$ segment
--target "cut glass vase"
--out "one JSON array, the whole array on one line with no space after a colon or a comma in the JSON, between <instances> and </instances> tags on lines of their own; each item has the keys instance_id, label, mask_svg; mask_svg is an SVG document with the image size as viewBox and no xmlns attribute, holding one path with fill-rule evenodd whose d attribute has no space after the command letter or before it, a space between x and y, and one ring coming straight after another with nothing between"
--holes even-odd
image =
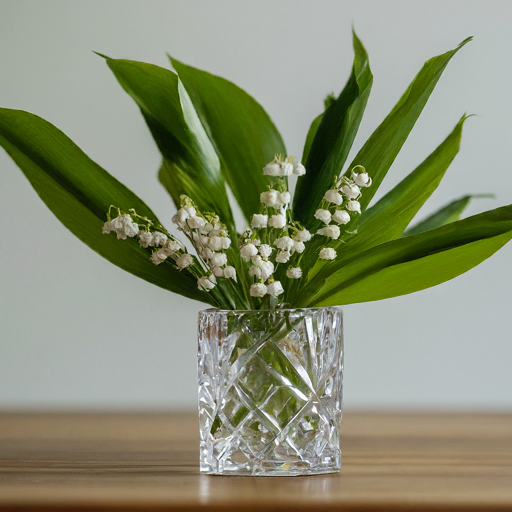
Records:
<instances>
[{"instance_id":1,"label":"cut glass vase","mask_svg":"<svg viewBox=\"0 0 512 512\"><path fill-rule=\"evenodd\" d=\"M338 307L327 308L248 311L226 311L211 309L200 312L198 334L199 415L200 423L200 468L203 473L228 475L281 476L308 475L339 472L341 463L341 453L339 437L342 415L343 339L342 310Z\"/></svg>"}]
</instances>

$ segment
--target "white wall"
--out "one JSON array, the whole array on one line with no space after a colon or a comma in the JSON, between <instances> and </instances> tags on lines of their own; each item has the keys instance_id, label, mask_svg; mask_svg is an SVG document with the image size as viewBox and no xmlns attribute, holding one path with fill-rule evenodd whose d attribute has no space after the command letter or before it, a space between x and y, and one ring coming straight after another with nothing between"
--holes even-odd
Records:
<instances>
[{"instance_id":1,"label":"white wall","mask_svg":"<svg viewBox=\"0 0 512 512\"><path fill-rule=\"evenodd\" d=\"M137 109L93 50L115 57L148 61L167 67L166 51L188 63L226 77L246 89L264 105L283 134L290 154L300 155L310 120L321 110L325 93L341 90L352 66L351 23L367 47L375 77L374 87L355 147L359 147L391 108L426 59L450 49L471 34L476 38L453 59L381 190L387 191L411 170L446 136L464 112L479 114L466 123L462 150L441 186L428 203L428 211L466 193L497 192L497 199L474 202L467 214L512 203L511 135L512 119L511 85L512 3L505 1L412 1L182 0L87 0L0 0L0 105L34 112L57 125L95 160L145 199L167 224L173 213L171 202L154 177L160 158ZM53 216L4 152L0 152L0 208L3 234L0 245L0 408L107 408L194 407L196 395L196 314L202 305L164 291L117 269L73 237ZM511 244L472 272L438 287L402 298L346 307L346 407L439 408L512 408L512 348L509 317L512 297Z\"/></svg>"}]
</instances>

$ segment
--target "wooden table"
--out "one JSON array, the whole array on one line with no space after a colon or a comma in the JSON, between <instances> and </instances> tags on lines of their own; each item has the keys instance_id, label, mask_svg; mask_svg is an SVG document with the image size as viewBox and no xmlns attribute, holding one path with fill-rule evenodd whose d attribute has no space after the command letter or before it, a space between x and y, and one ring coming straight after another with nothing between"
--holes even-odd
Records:
<instances>
[{"instance_id":1,"label":"wooden table","mask_svg":"<svg viewBox=\"0 0 512 512\"><path fill-rule=\"evenodd\" d=\"M198 446L196 414L0 414L0 511L127 511L231 511L382 511L512 511L512 415L399 414L349 413L344 416L342 433L343 465L340 475L283 478L261 477L225 477L200 475L198 469Z\"/></svg>"}]
</instances>

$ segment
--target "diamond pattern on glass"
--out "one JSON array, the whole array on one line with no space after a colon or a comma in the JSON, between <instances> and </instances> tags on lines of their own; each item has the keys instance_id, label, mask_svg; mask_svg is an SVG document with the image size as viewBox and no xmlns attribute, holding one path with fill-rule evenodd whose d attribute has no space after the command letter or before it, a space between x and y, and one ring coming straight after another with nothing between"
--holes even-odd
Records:
<instances>
[{"instance_id":1,"label":"diamond pattern on glass","mask_svg":"<svg viewBox=\"0 0 512 512\"><path fill-rule=\"evenodd\" d=\"M329 308L244 312L209 310L200 312L198 347L200 441L200 469L205 473L261 476L322 474L339 471L341 460L339 437L342 414L343 342L341 308Z\"/></svg>"}]
</instances>

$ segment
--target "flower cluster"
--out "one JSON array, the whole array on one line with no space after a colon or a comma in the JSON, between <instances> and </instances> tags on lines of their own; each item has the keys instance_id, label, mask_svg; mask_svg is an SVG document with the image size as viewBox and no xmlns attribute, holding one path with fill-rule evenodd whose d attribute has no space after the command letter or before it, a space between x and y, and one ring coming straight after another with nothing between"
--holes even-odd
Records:
<instances>
[{"instance_id":1,"label":"flower cluster","mask_svg":"<svg viewBox=\"0 0 512 512\"><path fill-rule=\"evenodd\" d=\"M209 292L216 288L218 278L225 278L232 290L237 279L236 265L246 265L250 283L247 297L261 298L281 296L285 291L280 279L285 276L291 280L300 280L304 275L300 265L307 244L314 237L325 237L330 241L339 240L342 233L340 226L350 223L352 216L361 213L360 197L362 188L371 186L371 180L363 166L357 166L352 169L350 176L335 177L332 188L326 192L314 216L324 225L313 234L293 219L293 213L290 207L291 196L288 190L286 177L292 175L303 176L306 171L303 165L293 157L283 159L277 157L262 169L264 174L271 177L269 188L260 194L260 211L251 217L250 228L241 235L238 241L240 259L233 251L228 229L215 213L201 212L188 196L181 195L181 206L172 220L196 249L197 258L188 253L186 247L161 226L131 210L127 214L118 209L118 216L111 220L109 209L102 233L115 232L118 239L137 238L141 247L151 251L150 259L157 266L169 260L180 270L187 269L197 280L198 289ZM335 248L317 243L312 246L320 260L334 260L337 255ZM219 291L221 295L227 291L224 287ZM278 270L279 265L287 265L284 269ZM234 258L230 263L228 255Z\"/></svg>"},{"instance_id":2,"label":"flower cluster","mask_svg":"<svg viewBox=\"0 0 512 512\"><path fill-rule=\"evenodd\" d=\"M326 225L318 230L316 234L335 240L339 239L341 232L339 225L343 225L348 224L351 220L351 215L361 214L361 206L358 200L362 196L361 189L362 188L371 186L372 181L363 166L357 166L352 169L350 178L344 176L339 179L335 176L334 186L324 194L323 201L319 208L315 213L315 217ZM319 259L331 260L335 259L337 254L334 248L325 247L320 250Z\"/></svg>"},{"instance_id":3,"label":"flower cluster","mask_svg":"<svg viewBox=\"0 0 512 512\"><path fill-rule=\"evenodd\" d=\"M234 267L228 264L228 256L224 251L230 248L231 243L226 226L222 223L217 215L199 212L188 196L182 196L182 206L172 220L177 225L178 229L186 235L194 246L204 265L210 273L198 279L198 288L207 291L215 287L217 277L231 278L236 281L236 271Z\"/></svg>"},{"instance_id":4,"label":"flower cluster","mask_svg":"<svg viewBox=\"0 0 512 512\"><path fill-rule=\"evenodd\" d=\"M286 182L282 178L293 175L302 176L306 171L303 165L293 157L289 157L284 160L278 157L261 169L264 175L278 178L270 189L260 194L261 212L253 215L251 219L251 230L246 231L239 241L240 253L243 260L249 264L248 274L255 280L250 288L250 296L262 298L267 295L277 297L283 293L284 289L280 281L274 279L273 275L278 265L288 263L294 253L301 254L305 251L304 242L311 239L310 233L306 229L301 230L287 223L287 216L291 199ZM286 276L292 279L298 279L303 276L300 267L292 267L287 268ZM294 231L293 236L289 236L289 231Z\"/></svg>"},{"instance_id":5,"label":"flower cluster","mask_svg":"<svg viewBox=\"0 0 512 512\"><path fill-rule=\"evenodd\" d=\"M180 242L170 235L163 232L163 228L157 229L149 219L139 216L134 210L130 210L131 213L122 213L118 209L118 217L111 220L107 220L103 227L103 233L107 234L113 231L116 232L118 239L126 240L128 238L137 237L140 245L144 248L156 248L152 252L150 259L154 264L158 265L164 262L167 258L172 257L179 271L195 263L192 255L188 254ZM139 226L131 217L134 217L144 224L144 229L140 231ZM110 219L110 210L108 216Z\"/></svg>"}]
</instances>

